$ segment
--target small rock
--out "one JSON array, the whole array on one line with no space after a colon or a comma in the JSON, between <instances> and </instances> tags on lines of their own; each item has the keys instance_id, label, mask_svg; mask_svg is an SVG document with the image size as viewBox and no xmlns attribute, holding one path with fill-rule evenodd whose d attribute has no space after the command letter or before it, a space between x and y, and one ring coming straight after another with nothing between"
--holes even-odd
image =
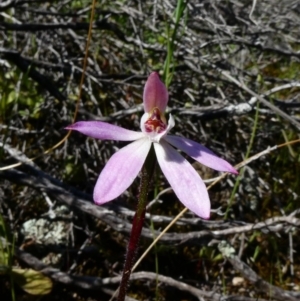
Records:
<instances>
[{"instance_id":1,"label":"small rock","mask_svg":"<svg viewBox=\"0 0 300 301\"><path fill-rule=\"evenodd\" d=\"M241 286L244 282L245 281L244 278L240 277L234 277L232 280L233 287L234 286Z\"/></svg>"}]
</instances>

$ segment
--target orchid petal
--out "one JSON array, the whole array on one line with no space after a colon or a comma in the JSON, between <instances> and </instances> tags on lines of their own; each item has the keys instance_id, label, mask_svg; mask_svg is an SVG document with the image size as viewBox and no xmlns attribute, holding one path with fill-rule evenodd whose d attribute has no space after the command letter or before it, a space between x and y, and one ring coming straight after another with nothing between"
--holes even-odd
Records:
<instances>
[{"instance_id":1,"label":"orchid petal","mask_svg":"<svg viewBox=\"0 0 300 301\"><path fill-rule=\"evenodd\" d=\"M132 183L137 176L143 165L147 156L151 146L151 142L146 138L132 142L132 143L124 147L114 154L109 160L102 171L98 179L94 189L94 202L100 205L105 203L114 199L123 193Z\"/></svg>"},{"instance_id":2,"label":"orchid petal","mask_svg":"<svg viewBox=\"0 0 300 301\"><path fill-rule=\"evenodd\" d=\"M147 113L151 112L153 108L157 107L162 113L164 113L168 102L168 93L167 89L162 81L161 81L157 72L152 72L149 76L145 84L143 97L144 109Z\"/></svg>"},{"instance_id":3,"label":"orchid petal","mask_svg":"<svg viewBox=\"0 0 300 301\"><path fill-rule=\"evenodd\" d=\"M167 133L175 126L175 121L172 115L170 114L169 113L169 118L168 122Z\"/></svg>"},{"instance_id":4,"label":"orchid petal","mask_svg":"<svg viewBox=\"0 0 300 301\"><path fill-rule=\"evenodd\" d=\"M80 121L65 128L69 130L74 130L91 137L102 140L112 140L127 141L131 141L139 139L144 137L144 134L140 132L131 131L118 126L103 122L99 121Z\"/></svg>"},{"instance_id":5,"label":"orchid petal","mask_svg":"<svg viewBox=\"0 0 300 301\"><path fill-rule=\"evenodd\" d=\"M175 136L169 135L163 138L172 145L177 148L184 152L191 157L197 161L202 164L218 171L229 172L234 174L238 174L238 171L231 165L226 161L220 158L210 150L202 145L191 140L186 138Z\"/></svg>"},{"instance_id":6,"label":"orchid petal","mask_svg":"<svg viewBox=\"0 0 300 301\"><path fill-rule=\"evenodd\" d=\"M187 160L174 149L169 144L162 140L159 144L154 143L154 146L157 157L157 159L162 171L173 189L179 200L189 209L197 215L203 218L208 219L210 216L210 201L206 187L199 175Z\"/></svg>"},{"instance_id":7,"label":"orchid petal","mask_svg":"<svg viewBox=\"0 0 300 301\"><path fill-rule=\"evenodd\" d=\"M149 118L149 113L144 113L141 118L140 125L141 130L145 135L147 132L145 128L145 123Z\"/></svg>"}]
</instances>

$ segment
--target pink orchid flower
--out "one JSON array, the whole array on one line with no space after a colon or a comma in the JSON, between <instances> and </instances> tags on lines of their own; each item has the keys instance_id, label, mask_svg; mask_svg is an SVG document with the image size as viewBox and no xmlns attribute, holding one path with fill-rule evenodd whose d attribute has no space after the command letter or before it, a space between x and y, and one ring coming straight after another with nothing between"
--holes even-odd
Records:
<instances>
[{"instance_id":1,"label":"pink orchid flower","mask_svg":"<svg viewBox=\"0 0 300 301\"><path fill-rule=\"evenodd\" d=\"M134 141L115 153L109 160L100 174L94 189L94 201L98 204L103 204L112 200L121 195L132 183L140 171L145 161L151 147L153 145L160 168L169 182L173 190L183 205L199 216L206 219L210 218L210 202L206 186L196 171L191 165L174 147L182 151L200 163L218 171L222 171L237 174L238 172L226 161L220 158L207 148L189 139L177 136L168 135L169 131L174 127L175 122L171 114L167 123L164 114L168 101L168 92L165 86L161 81L157 72L152 72L148 78L144 88L143 101L145 112L141 119L141 132L131 131L118 126L98 121L81 121L66 127L66 129L79 131L81 133L97 139L106 140Z\"/></svg>"}]
</instances>

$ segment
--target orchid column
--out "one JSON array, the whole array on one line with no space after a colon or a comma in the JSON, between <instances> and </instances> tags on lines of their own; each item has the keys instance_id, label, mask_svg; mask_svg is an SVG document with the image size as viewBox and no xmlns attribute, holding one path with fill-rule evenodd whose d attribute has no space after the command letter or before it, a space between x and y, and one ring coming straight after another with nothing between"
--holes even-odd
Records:
<instances>
[{"instance_id":1,"label":"orchid column","mask_svg":"<svg viewBox=\"0 0 300 301\"><path fill-rule=\"evenodd\" d=\"M141 170L141 182L139 199L128 248L120 292L119 301L124 300L125 294L138 241L141 233L145 212L146 202L150 179L151 179L156 160L179 200L189 209L201 218L209 219L210 215L210 201L206 187L199 175L191 165L174 147L180 150L199 162L215 170L233 173L238 173L228 162L216 156L212 151L192 140L178 136L168 135L169 131L176 125L171 113L167 122L165 112L168 101L168 92L165 86L160 80L157 72L151 72L144 87L143 102L145 112L141 119L141 132L132 131L110 124L98 121L81 121L67 127L66 129L78 131L88 136L103 140L134 141L115 153L109 160L100 174L94 189L94 203L101 205L118 197L130 186Z\"/></svg>"}]
</instances>

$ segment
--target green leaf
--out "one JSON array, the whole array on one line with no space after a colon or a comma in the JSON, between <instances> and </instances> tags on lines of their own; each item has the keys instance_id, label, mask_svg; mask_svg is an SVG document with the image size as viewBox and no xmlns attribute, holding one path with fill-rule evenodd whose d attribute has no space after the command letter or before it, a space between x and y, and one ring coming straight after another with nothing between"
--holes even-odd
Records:
<instances>
[{"instance_id":1,"label":"green leaf","mask_svg":"<svg viewBox=\"0 0 300 301\"><path fill-rule=\"evenodd\" d=\"M11 91L8 95L6 104L7 103L8 104L14 102L16 98L16 93L14 89L13 91Z\"/></svg>"},{"instance_id":2,"label":"green leaf","mask_svg":"<svg viewBox=\"0 0 300 301\"><path fill-rule=\"evenodd\" d=\"M0 245L0 265L7 265L9 261L9 256L8 252L5 251L3 247L3 246Z\"/></svg>"},{"instance_id":3,"label":"green leaf","mask_svg":"<svg viewBox=\"0 0 300 301\"><path fill-rule=\"evenodd\" d=\"M13 278L16 283L25 291L30 294L35 295L45 295L50 293L53 285L51 279L44 275L40 272L30 269L25 269L13 268L12 273Z\"/></svg>"}]
</instances>

